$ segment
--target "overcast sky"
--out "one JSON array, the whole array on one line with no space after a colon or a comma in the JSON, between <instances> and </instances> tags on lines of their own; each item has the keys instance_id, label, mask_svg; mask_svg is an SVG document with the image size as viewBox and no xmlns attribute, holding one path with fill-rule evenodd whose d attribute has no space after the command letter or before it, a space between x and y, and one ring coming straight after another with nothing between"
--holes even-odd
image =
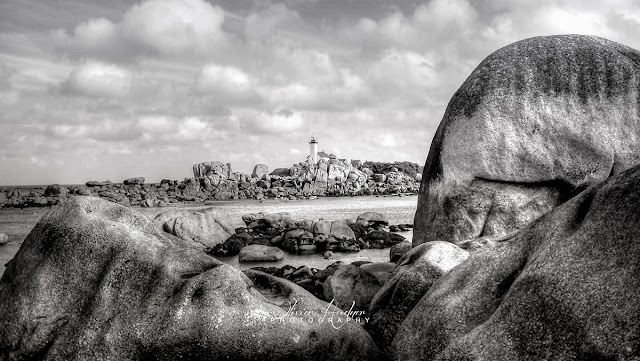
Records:
<instances>
[{"instance_id":1,"label":"overcast sky","mask_svg":"<svg viewBox=\"0 0 640 361\"><path fill-rule=\"evenodd\" d=\"M215 160L231 163L235 171L250 172L255 163L266 163L271 168L288 167L307 158L309 137L313 132L320 140L319 148L342 158L383 161L408 160L423 164L432 138L450 97L478 63L493 51L514 41L538 35L573 33L599 35L640 49L640 1L515 0L396 0L288 0L281 2L262 0L1 0L0 5L0 185L23 184L82 183L90 179L121 181L126 177L141 176L156 182L162 178L181 179L191 176L192 163Z\"/></svg>"}]
</instances>

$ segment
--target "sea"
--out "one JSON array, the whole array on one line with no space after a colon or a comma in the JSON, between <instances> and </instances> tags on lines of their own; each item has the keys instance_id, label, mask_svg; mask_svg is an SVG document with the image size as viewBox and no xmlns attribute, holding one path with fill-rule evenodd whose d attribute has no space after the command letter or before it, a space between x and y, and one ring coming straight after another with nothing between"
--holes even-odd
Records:
<instances>
[{"instance_id":1,"label":"sea","mask_svg":"<svg viewBox=\"0 0 640 361\"><path fill-rule=\"evenodd\" d=\"M260 201L252 199L210 201L204 204L182 204L161 208L133 208L151 218L164 211L183 209L195 210L212 207L224 209L236 227L243 227L242 214L263 212L268 213L289 212L295 220L309 219L315 221L319 220L356 219L360 214L371 211L380 212L388 217L390 224L412 224L417 206L417 195L409 196L366 196L344 197L321 197L311 200L304 199L287 201L269 200ZM237 257L220 257L221 261L240 269L246 269L258 266L273 266L280 267L286 265L297 267L304 265L314 268L322 269L334 262L341 261L346 264L356 261L389 262L389 249L379 249L363 250L353 253L344 253L334 252L333 259L325 259L321 254L301 255L286 253L283 260L277 262L239 263ZM4 273L5 265L17 252L29 232L48 210L47 208L34 208L16 209L2 208L0 212L0 233L6 233L9 237L9 243L0 246L0 275ZM412 241L412 231L399 233L409 241Z\"/></svg>"}]
</instances>

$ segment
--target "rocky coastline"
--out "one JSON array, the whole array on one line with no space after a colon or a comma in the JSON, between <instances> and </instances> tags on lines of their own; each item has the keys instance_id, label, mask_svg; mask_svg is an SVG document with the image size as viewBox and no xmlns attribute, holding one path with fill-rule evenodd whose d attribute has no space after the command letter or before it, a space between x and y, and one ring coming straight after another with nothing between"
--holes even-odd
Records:
<instances>
[{"instance_id":1,"label":"rocky coastline","mask_svg":"<svg viewBox=\"0 0 640 361\"><path fill-rule=\"evenodd\" d=\"M231 164L218 161L198 163L193 165L193 177L181 181L164 179L159 183L145 183L145 177L128 178L120 183L90 180L84 185L67 187L57 184L36 188L22 188L4 189L0 186L0 207L17 208L54 206L73 196L89 196L98 197L125 206L160 207L184 203L203 203L207 201L237 199L271 199L286 201L327 196L409 195L418 193L421 177L420 173L408 174L391 166L381 173L377 173L357 162L352 163L337 159L322 159L316 164L300 163L288 168L278 168L270 173L266 164L256 164L251 174L232 172Z\"/></svg>"},{"instance_id":2,"label":"rocky coastline","mask_svg":"<svg viewBox=\"0 0 640 361\"><path fill-rule=\"evenodd\" d=\"M294 220L288 213L255 213L243 215L244 227L232 228L223 209L171 210L148 219L140 210L118 204L132 194L141 195L139 201L152 202L143 179L129 179L117 188L116 197L96 197L55 195L61 187L49 186L46 197L61 197L61 204L48 211L30 233L0 279L0 359L15 360L320 360L466 361L471 360L640 360L640 142L640 101L640 52L620 44L592 36L562 35L527 39L501 49L484 60L453 96L430 148L419 193L412 243L392 233L409 225L390 225L382 213L366 212L354 220ZM218 161L194 165L194 178L181 185L163 181L166 191L197 199L208 192L217 200L236 192L224 184L237 184L237 198L280 193L281 188L312 196L342 194L402 186L390 172L381 178L338 160L319 166L301 164L277 175L258 164L249 178L234 173ZM330 258L335 251L348 252L364 247L389 247L389 262L335 263L322 270L307 266L259 267L242 271L218 260L211 254L236 254L246 262L278 260L287 252L314 252Z\"/></svg>"}]
</instances>

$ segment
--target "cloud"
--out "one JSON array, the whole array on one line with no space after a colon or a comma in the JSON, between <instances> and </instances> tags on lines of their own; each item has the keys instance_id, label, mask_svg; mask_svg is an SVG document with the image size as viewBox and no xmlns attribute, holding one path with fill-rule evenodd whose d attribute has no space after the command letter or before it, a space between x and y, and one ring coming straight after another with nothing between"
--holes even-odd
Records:
<instances>
[{"instance_id":1,"label":"cloud","mask_svg":"<svg viewBox=\"0 0 640 361\"><path fill-rule=\"evenodd\" d=\"M556 33L587 33L605 37L640 49L640 6L633 0L590 2L575 0L437 0L378 2L323 0L246 1L222 0L140 0L114 3L95 0L38 3L10 0L6 7L10 18L0 30L0 134L0 183L58 174L85 180L87 168L106 177L159 160L163 166L144 170L160 177L189 175L189 163L203 160L201 154L217 154L220 160L232 161L235 169L250 169L256 162L266 162L271 167L287 166L306 154L308 136L315 132L325 150L339 148L344 157L385 161L400 160L424 161L430 142L451 96L476 66L492 52L512 42L534 36ZM30 155L40 160L45 168L23 174L13 169L29 162ZM66 159L65 167L55 167L54 159Z\"/></svg>"},{"instance_id":2,"label":"cloud","mask_svg":"<svg viewBox=\"0 0 640 361\"><path fill-rule=\"evenodd\" d=\"M135 124L136 130L142 133L141 139L143 144L150 145L154 145L161 144L165 145L178 144L189 144L226 139L229 135L223 123L225 119L207 119L197 116L177 117L169 115L146 115L138 118Z\"/></svg>"},{"instance_id":3,"label":"cloud","mask_svg":"<svg viewBox=\"0 0 640 361\"><path fill-rule=\"evenodd\" d=\"M221 8L203 0L146 0L130 8L125 14L119 27L123 37L134 44L139 45L159 54L181 54L185 52L202 52L222 40L223 36L221 26L224 20L224 12Z\"/></svg>"},{"instance_id":4,"label":"cloud","mask_svg":"<svg viewBox=\"0 0 640 361\"><path fill-rule=\"evenodd\" d=\"M127 95L131 88L132 78L129 71L114 65L91 61L82 64L73 69L66 80L60 85L60 89L65 93L95 97L122 97Z\"/></svg>"},{"instance_id":5,"label":"cloud","mask_svg":"<svg viewBox=\"0 0 640 361\"><path fill-rule=\"evenodd\" d=\"M383 134L375 137L374 140L381 146L386 148L391 147L395 147L399 144L395 137L391 134Z\"/></svg>"},{"instance_id":6,"label":"cloud","mask_svg":"<svg viewBox=\"0 0 640 361\"><path fill-rule=\"evenodd\" d=\"M275 3L277 4L272 4L263 10L249 14L246 19L245 24L245 29L247 37L250 41L256 41L269 40L278 29L297 22L301 21L299 14L291 9L286 5L282 3Z\"/></svg>"},{"instance_id":7,"label":"cloud","mask_svg":"<svg viewBox=\"0 0 640 361\"><path fill-rule=\"evenodd\" d=\"M295 113L288 111L276 110L275 112L261 113L249 117L245 122L245 129L253 134L258 133L277 134L284 135L288 133L295 132L303 129L306 124L304 119L300 113Z\"/></svg>"},{"instance_id":8,"label":"cloud","mask_svg":"<svg viewBox=\"0 0 640 361\"><path fill-rule=\"evenodd\" d=\"M44 134L49 137L55 139L65 141L81 140L83 141L88 139L103 142L109 142L132 141L140 138L141 134L128 123L109 120L104 120L100 121L95 121L88 125L82 124L64 124L66 123L48 125L45 129Z\"/></svg>"},{"instance_id":9,"label":"cloud","mask_svg":"<svg viewBox=\"0 0 640 361\"><path fill-rule=\"evenodd\" d=\"M20 99L20 94L13 86L11 78L14 71L4 64L5 63L0 62L0 104L11 105L17 103Z\"/></svg>"},{"instance_id":10,"label":"cloud","mask_svg":"<svg viewBox=\"0 0 640 361\"><path fill-rule=\"evenodd\" d=\"M62 29L53 30L52 34L54 45L71 54L76 54L81 56L85 54L94 56L110 58L119 58L126 45L121 42L120 35L118 27L109 20L105 18L92 18L77 25L71 34L68 34L66 30Z\"/></svg>"},{"instance_id":11,"label":"cloud","mask_svg":"<svg viewBox=\"0 0 640 361\"><path fill-rule=\"evenodd\" d=\"M197 55L209 54L225 42L225 34L221 27L225 18L224 10L204 0L145 0L129 8L124 14L120 22L115 23L105 18L92 18L77 25L71 33L62 28L52 32L54 43L58 49L75 57L95 57L119 61L136 59L141 56L182 56L186 54Z\"/></svg>"},{"instance_id":12,"label":"cloud","mask_svg":"<svg viewBox=\"0 0 640 361\"><path fill-rule=\"evenodd\" d=\"M206 64L200 71L196 79L194 87L197 94L202 95L209 95L224 103L240 103L251 102L255 103L260 101L261 96L255 89L254 81L250 76L240 69L232 66L222 66L215 64Z\"/></svg>"}]
</instances>

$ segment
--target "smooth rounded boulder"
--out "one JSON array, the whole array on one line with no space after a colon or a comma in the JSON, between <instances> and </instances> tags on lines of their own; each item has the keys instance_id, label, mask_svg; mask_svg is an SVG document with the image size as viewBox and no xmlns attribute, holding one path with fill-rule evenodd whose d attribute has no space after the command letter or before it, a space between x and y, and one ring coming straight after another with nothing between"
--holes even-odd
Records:
<instances>
[{"instance_id":1,"label":"smooth rounded boulder","mask_svg":"<svg viewBox=\"0 0 640 361\"><path fill-rule=\"evenodd\" d=\"M248 245L242 248L239 253L238 258L239 262L270 262L282 260L284 257L284 253L280 248L264 245L255 244L251 245Z\"/></svg>"},{"instance_id":2,"label":"smooth rounded boulder","mask_svg":"<svg viewBox=\"0 0 640 361\"><path fill-rule=\"evenodd\" d=\"M501 236L520 229L568 199L580 190L604 180L640 162L640 109L638 105L638 90L640 86L640 52L621 44L597 37L577 35L559 35L526 39L507 46L488 56L470 75L452 97L432 142L424 169L415 218L413 246L432 241L447 241L457 243L484 236Z\"/></svg>"},{"instance_id":3,"label":"smooth rounded boulder","mask_svg":"<svg viewBox=\"0 0 640 361\"><path fill-rule=\"evenodd\" d=\"M123 183L125 185L140 185L144 184L145 180L145 177L135 177L133 178L129 178L124 180Z\"/></svg>"},{"instance_id":4,"label":"smooth rounded boulder","mask_svg":"<svg viewBox=\"0 0 640 361\"><path fill-rule=\"evenodd\" d=\"M334 300L334 304L343 310L347 310L351 309L364 311L368 310L371 301L382 285L376 276L366 271L355 265L339 265L334 273L325 280L323 285L325 300Z\"/></svg>"},{"instance_id":5,"label":"smooth rounded boulder","mask_svg":"<svg viewBox=\"0 0 640 361\"><path fill-rule=\"evenodd\" d=\"M373 298L369 310L371 320L366 326L367 330L372 336L379 347L383 349L390 345L399 327L406 317L434 283L443 275L468 258L470 253L449 242L429 242L411 249L401 257L390 278Z\"/></svg>"},{"instance_id":6,"label":"smooth rounded boulder","mask_svg":"<svg viewBox=\"0 0 640 361\"><path fill-rule=\"evenodd\" d=\"M384 214L377 212L366 212L359 215L356 220L356 223L364 226L381 225L389 225L388 218Z\"/></svg>"},{"instance_id":7,"label":"smooth rounded boulder","mask_svg":"<svg viewBox=\"0 0 640 361\"><path fill-rule=\"evenodd\" d=\"M152 222L134 210L95 198L74 197L48 212L32 230L0 280L0 293L4 297L0 312L0 359L74 360L209 360L213 359L246 360L365 360L377 357L377 349L365 331L352 322L339 329L293 317L289 305L299 298L299 311L309 308L315 316L325 305L294 285L281 283L276 298L273 291L257 286L244 274L167 234L159 232Z\"/></svg>"},{"instance_id":8,"label":"smooth rounded boulder","mask_svg":"<svg viewBox=\"0 0 640 361\"><path fill-rule=\"evenodd\" d=\"M204 247L213 248L218 244L224 243L228 239L235 233L235 229L231 220L224 211L214 208L208 208L195 211L169 211L158 214L153 221L159 229L186 241L198 247Z\"/></svg>"},{"instance_id":9,"label":"smooth rounded boulder","mask_svg":"<svg viewBox=\"0 0 640 361\"><path fill-rule=\"evenodd\" d=\"M587 189L508 239L503 240L493 247L480 249L464 262L440 278L429 290L403 322L391 346L394 360L635 360L640 358L640 308L637 303L640 298L640 191L640 165Z\"/></svg>"}]
</instances>

